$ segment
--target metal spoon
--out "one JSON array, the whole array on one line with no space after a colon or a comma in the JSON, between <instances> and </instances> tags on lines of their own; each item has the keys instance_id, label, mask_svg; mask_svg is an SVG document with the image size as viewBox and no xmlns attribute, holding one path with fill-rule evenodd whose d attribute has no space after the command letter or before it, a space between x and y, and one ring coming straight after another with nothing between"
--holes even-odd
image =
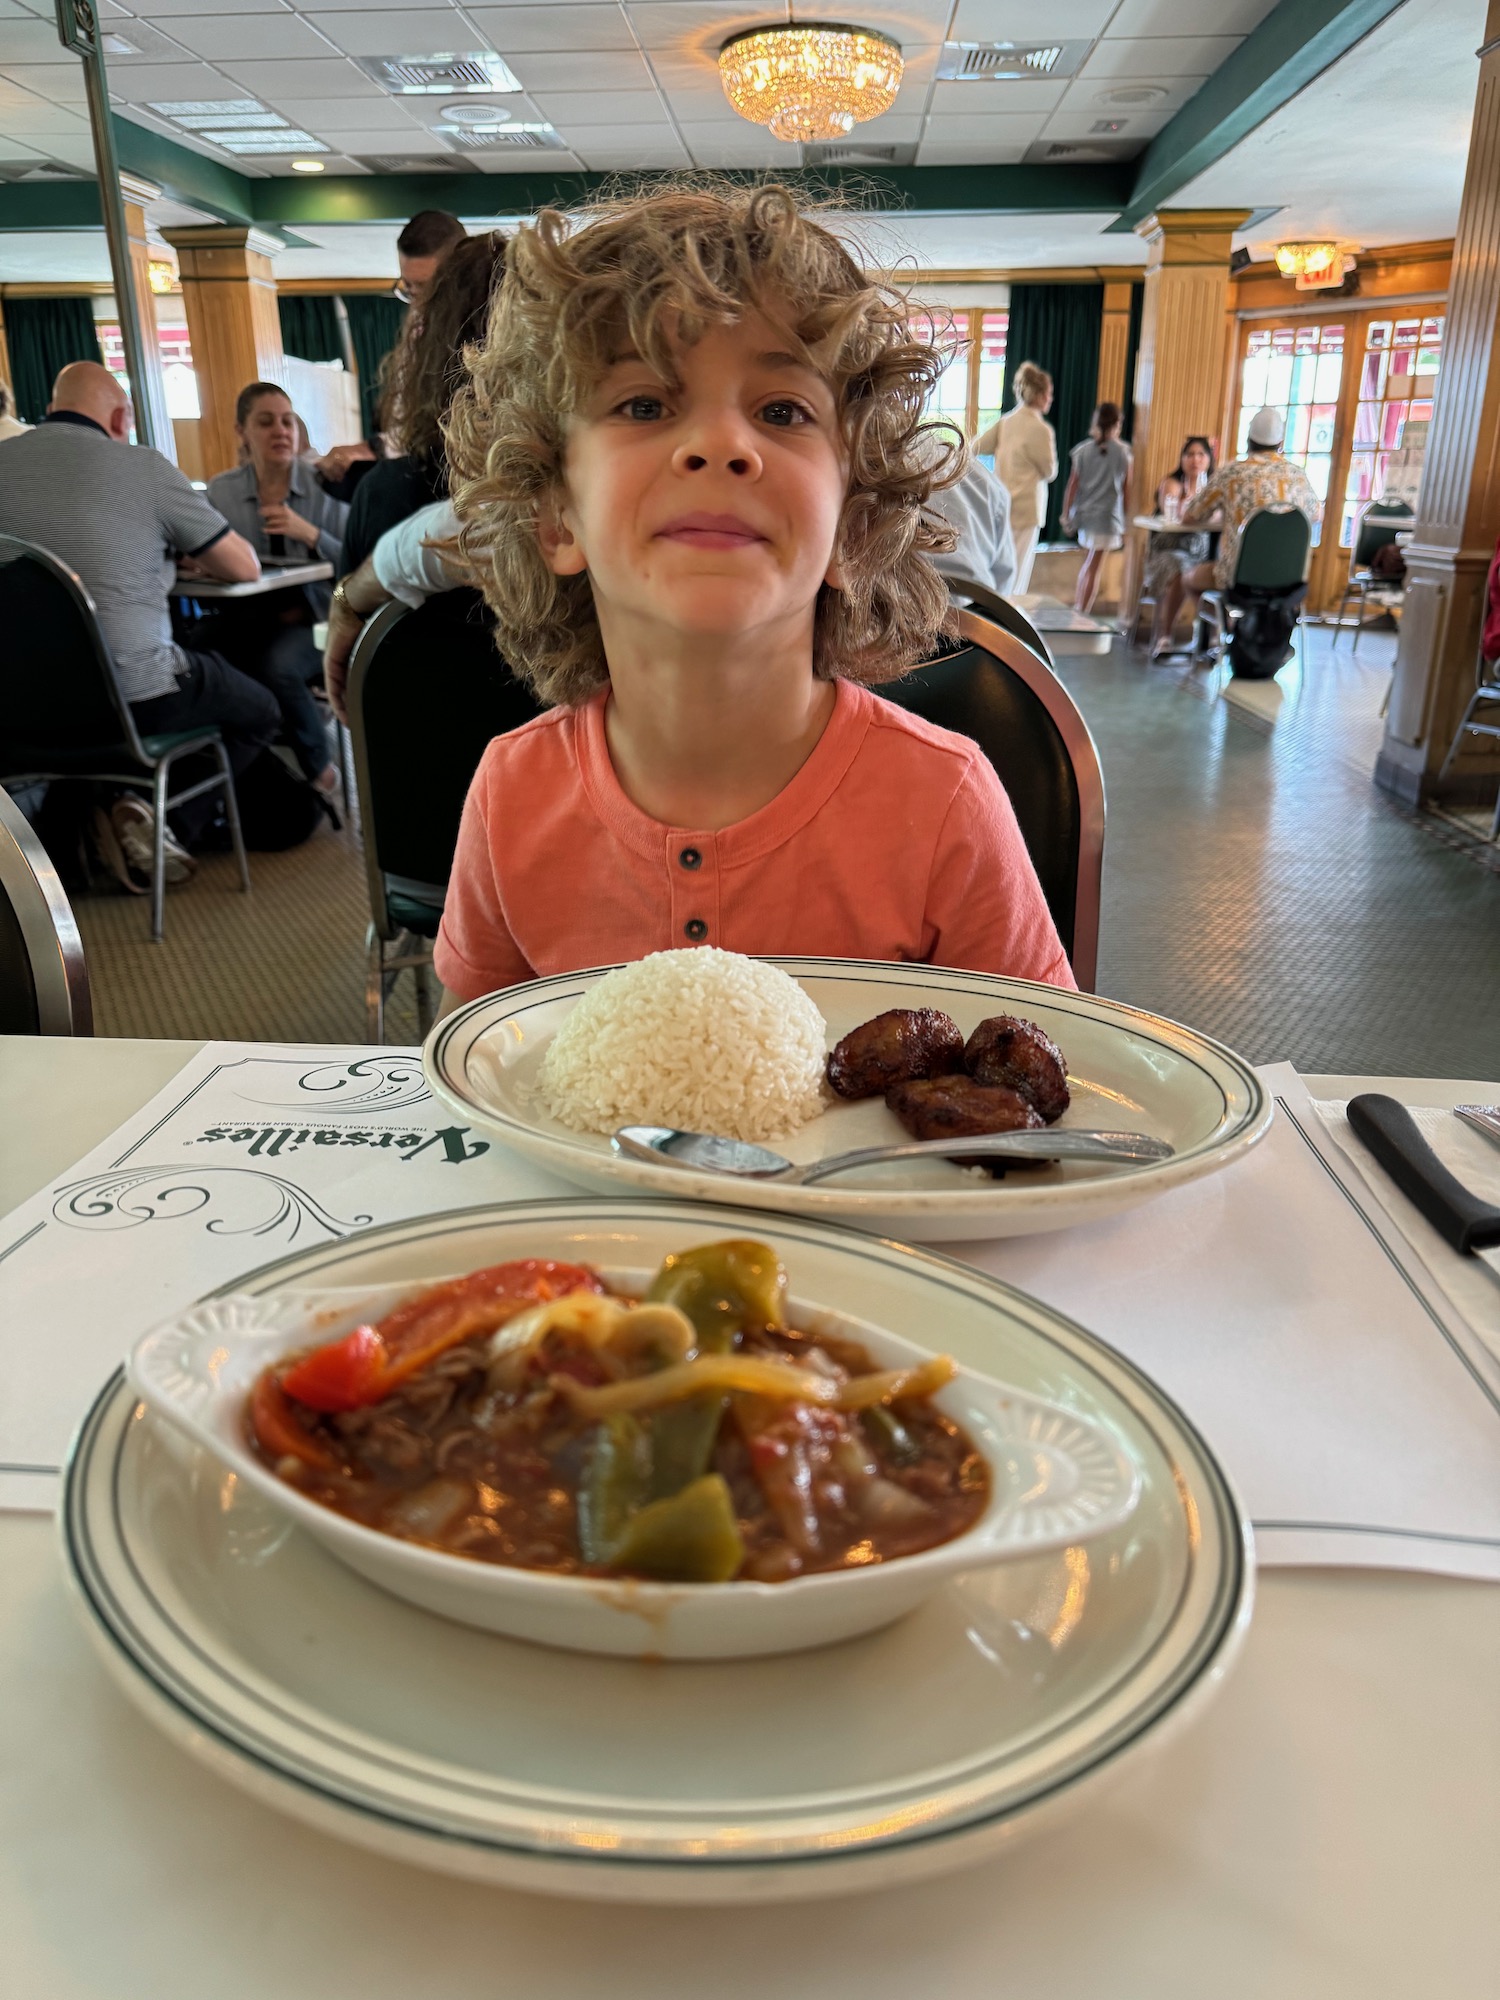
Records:
<instances>
[{"instance_id":1,"label":"metal spoon","mask_svg":"<svg viewBox=\"0 0 1500 2000\"><path fill-rule=\"evenodd\" d=\"M663 1127L642 1125L621 1127L611 1138L611 1149L619 1155L658 1164L666 1164L765 1181L774 1180L805 1186L858 1167L902 1159L990 1157L1040 1161L1078 1159L1106 1165L1127 1165L1158 1162L1174 1155L1173 1146L1141 1133L1046 1129L1020 1131L881 1146L846 1152L800 1167L773 1151L746 1142Z\"/></svg>"}]
</instances>

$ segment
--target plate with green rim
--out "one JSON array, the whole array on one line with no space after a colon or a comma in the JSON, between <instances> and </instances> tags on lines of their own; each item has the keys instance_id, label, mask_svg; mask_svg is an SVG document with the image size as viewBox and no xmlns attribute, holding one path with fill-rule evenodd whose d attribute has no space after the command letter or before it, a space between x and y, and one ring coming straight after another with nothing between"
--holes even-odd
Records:
<instances>
[{"instance_id":1,"label":"plate with green rim","mask_svg":"<svg viewBox=\"0 0 1500 2000\"><path fill-rule=\"evenodd\" d=\"M922 1341L1107 1426L1142 1466L1142 1498L1127 1523L1096 1541L950 1581L926 1606L883 1631L811 1653L707 1664L625 1660L555 1651L450 1623L389 1595L349 1571L181 1432L148 1415L116 1376L83 1422L69 1461L61 1520L65 1566L92 1638L127 1694L188 1753L262 1800L332 1834L446 1873L554 1893L664 1903L738 1903L832 1894L908 1881L983 1857L1035 1824L1086 1809L1098 1786L1188 1721L1219 1685L1248 1627L1253 1587L1249 1529L1219 1464L1183 1413L1120 1355L1051 1309L987 1275L938 1255L807 1218L766 1216L756 1227L780 1254L799 1296ZM523 1255L648 1267L668 1251L746 1230L745 1211L682 1201L577 1197L482 1208L398 1223L301 1252L236 1281L235 1292L424 1281Z\"/></svg>"}]
</instances>

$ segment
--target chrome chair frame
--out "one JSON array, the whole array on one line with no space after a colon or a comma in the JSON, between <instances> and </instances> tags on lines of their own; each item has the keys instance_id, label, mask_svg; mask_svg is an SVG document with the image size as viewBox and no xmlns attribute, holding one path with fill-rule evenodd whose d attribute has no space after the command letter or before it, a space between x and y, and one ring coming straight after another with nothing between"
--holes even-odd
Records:
<instances>
[{"instance_id":1,"label":"chrome chair frame","mask_svg":"<svg viewBox=\"0 0 1500 2000\"><path fill-rule=\"evenodd\" d=\"M1360 558L1367 524L1371 515L1376 515L1376 526L1390 526L1389 540L1394 540L1398 522L1415 522L1415 511L1405 503L1394 503L1390 506L1380 501L1370 501L1361 509L1357 518L1349 569L1334 622L1332 645L1337 646L1340 633L1344 630L1344 611L1352 599L1356 603L1351 651L1356 652L1365 624L1365 608L1371 593L1380 588L1380 584L1369 565L1375 549L1370 547L1362 564ZM1382 612L1389 607L1383 601L1379 607Z\"/></svg>"},{"instance_id":2,"label":"chrome chair frame","mask_svg":"<svg viewBox=\"0 0 1500 2000\"><path fill-rule=\"evenodd\" d=\"M101 629L93 599L79 575L51 551L16 537L0 534L0 554L31 558L47 570L72 600L91 645L120 726L120 749L144 768L122 771L99 769L37 767L0 773L8 784L71 780L118 784L137 791L152 791L154 830L151 900L152 942L161 942L164 932L166 812L222 785L226 814L243 893L250 893L251 885L232 771L221 734L216 726L184 733L164 752L156 756L146 750L129 705L120 689L116 669ZM171 768L179 758L202 751L212 752L218 768L214 774L176 793L169 793Z\"/></svg>"},{"instance_id":3,"label":"chrome chair frame","mask_svg":"<svg viewBox=\"0 0 1500 2000\"><path fill-rule=\"evenodd\" d=\"M83 946L71 905L49 855L21 810L4 787L0 785L0 891L15 916L31 974L39 1035L84 1036L93 1034L91 992Z\"/></svg>"}]
</instances>

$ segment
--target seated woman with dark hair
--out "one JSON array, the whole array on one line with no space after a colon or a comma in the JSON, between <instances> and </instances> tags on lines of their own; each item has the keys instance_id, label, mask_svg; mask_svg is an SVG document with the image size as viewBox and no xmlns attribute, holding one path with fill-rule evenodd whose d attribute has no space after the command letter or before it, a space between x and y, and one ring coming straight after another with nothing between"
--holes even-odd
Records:
<instances>
[{"instance_id":1,"label":"seated woman with dark hair","mask_svg":"<svg viewBox=\"0 0 1500 2000\"><path fill-rule=\"evenodd\" d=\"M283 388L258 381L241 390L236 406L236 434L245 457L240 465L211 479L206 491L210 504L253 546L263 563L338 562L347 508L324 493L299 449L299 420ZM310 690L322 680L322 662L312 636L313 621L326 615L330 589L326 584L286 588L224 605L200 627L193 643L217 651L276 695L286 735L308 780L326 794L336 788L337 772L329 758L325 724Z\"/></svg>"},{"instance_id":2,"label":"seated woman with dark hair","mask_svg":"<svg viewBox=\"0 0 1500 2000\"><path fill-rule=\"evenodd\" d=\"M400 455L380 461L362 480L351 504L344 536L340 575L356 570L383 534L416 511L448 495L448 473L441 428L454 397L466 378L462 356L467 345L484 341L491 297L504 273L505 239L498 231L466 239L446 255L431 280L420 312L411 312L386 366L382 412L384 434L397 445Z\"/></svg>"},{"instance_id":3,"label":"seated woman with dark hair","mask_svg":"<svg viewBox=\"0 0 1500 2000\"><path fill-rule=\"evenodd\" d=\"M1154 599L1154 616L1150 652L1151 659L1162 658L1171 651L1173 628L1186 592L1186 574L1209 556L1210 539L1207 530L1178 534L1152 533L1148 546L1142 593ZM1162 479L1156 492L1157 514L1177 520L1214 472L1215 460L1210 441L1199 434L1185 439L1177 468Z\"/></svg>"}]
</instances>

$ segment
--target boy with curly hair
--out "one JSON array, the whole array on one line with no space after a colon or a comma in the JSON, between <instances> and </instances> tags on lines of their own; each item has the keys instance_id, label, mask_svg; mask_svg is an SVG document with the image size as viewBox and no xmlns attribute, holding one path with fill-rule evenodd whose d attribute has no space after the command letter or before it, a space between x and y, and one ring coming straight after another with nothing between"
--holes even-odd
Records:
<instances>
[{"instance_id":1,"label":"boy with curly hair","mask_svg":"<svg viewBox=\"0 0 1500 2000\"><path fill-rule=\"evenodd\" d=\"M942 357L912 332L903 300L869 283L834 235L800 213L791 191L775 187L676 190L608 204L583 225L549 210L513 238L488 330L447 428L461 546L496 617L499 650L551 709L489 747L468 794L435 960L448 1005L527 979L703 942L746 953L931 962L1074 984L1006 794L977 746L880 700L869 688L906 672L942 631L948 598L927 553L952 546L952 533L923 503L960 470L962 452L921 418Z\"/></svg>"}]
</instances>

